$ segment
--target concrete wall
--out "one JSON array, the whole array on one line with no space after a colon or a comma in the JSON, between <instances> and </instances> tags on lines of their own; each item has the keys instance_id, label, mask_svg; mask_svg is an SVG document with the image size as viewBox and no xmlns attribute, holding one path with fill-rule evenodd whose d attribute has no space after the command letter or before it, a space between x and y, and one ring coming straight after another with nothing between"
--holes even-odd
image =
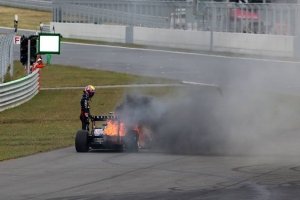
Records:
<instances>
[{"instance_id":1,"label":"concrete wall","mask_svg":"<svg viewBox=\"0 0 300 200\"><path fill-rule=\"evenodd\" d=\"M55 26L56 33L61 33L63 37L70 38L107 41L108 42L113 42L130 43L144 45L164 47L198 50L209 50L211 42L211 33L207 31L177 30L148 28L140 27L127 28L124 26L102 25L86 24L62 23L56 23L54 22L50 24ZM261 35L257 34L228 33L214 32L213 37L213 51L239 53L272 56L293 57L295 53L296 39L292 36Z\"/></svg>"},{"instance_id":2,"label":"concrete wall","mask_svg":"<svg viewBox=\"0 0 300 200\"><path fill-rule=\"evenodd\" d=\"M138 27L134 27L134 31L133 43L136 44L165 47L177 48L197 50L209 50L210 46L210 32L183 30L159 29L146 28Z\"/></svg>"},{"instance_id":3,"label":"concrete wall","mask_svg":"<svg viewBox=\"0 0 300 200\"><path fill-rule=\"evenodd\" d=\"M255 34L233 33L214 33L214 51L221 51L237 53L250 54L269 56L293 57L294 47L294 36L279 36L275 35Z\"/></svg>"},{"instance_id":4,"label":"concrete wall","mask_svg":"<svg viewBox=\"0 0 300 200\"><path fill-rule=\"evenodd\" d=\"M60 33L63 37L68 38L79 39L96 40L110 42L125 43L126 31L126 26L121 26L103 25L87 24L83 24L77 23L79 24L71 23L61 23L51 22L50 25L55 27L55 31L56 33Z\"/></svg>"}]
</instances>

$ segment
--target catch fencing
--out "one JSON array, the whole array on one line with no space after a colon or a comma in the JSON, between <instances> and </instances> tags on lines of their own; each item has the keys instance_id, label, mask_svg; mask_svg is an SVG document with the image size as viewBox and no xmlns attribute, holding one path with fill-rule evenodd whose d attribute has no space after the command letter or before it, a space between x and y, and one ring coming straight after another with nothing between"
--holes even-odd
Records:
<instances>
[{"instance_id":1,"label":"catch fencing","mask_svg":"<svg viewBox=\"0 0 300 200\"><path fill-rule=\"evenodd\" d=\"M49 0L0 0L0 5L15 7L24 8L32 9L36 10L51 11L52 9L52 2Z\"/></svg>"},{"instance_id":2,"label":"catch fencing","mask_svg":"<svg viewBox=\"0 0 300 200\"><path fill-rule=\"evenodd\" d=\"M229 32L240 33L261 34L300 36L300 21L300 5L271 3L265 4L252 4L217 2L210 2L198 1L197 5L192 2L170 1L154 1L132 0L125 1L123 0L88 0L84 1L68 0L53 0L53 9L52 14L54 22L71 23L84 23L138 26L156 28L186 29L206 31Z\"/></svg>"},{"instance_id":3,"label":"catch fencing","mask_svg":"<svg viewBox=\"0 0 300 200\"><path fill-rule=\"evenodd\" d=\"M157 28L169 28L181 25L181 29L186 24L184 20L187 18L192 18L193 4L179 1L141 1L103 0L72 1L68 0L53 0L53 22L78 23L82 23L105 24L116 25L137 26ZM175 14L176 9L182 10L189 9L187 17L185 17L183 11L177 20L171 20L171 14Z\"/></svg>"},{"instance_id":4,"label":"catch fencing","mask_svg":"<svg viewBox=\"0 0 300 200\"><path fill-rule=\"evenodd\" d=\"M12 77L13 73L14 65L13 59L14 57L13 52L14 54L13 48L13 44L15 33L11 33L11 34L0 36L0 83L3 83L5 75L8 73L8 68L10 68L10 72L9 72Z\"/></svg>"},{"instance_id":5,"label":"catch fencing","mask_svg":"<svg viewBox=\"0 0 300 200\"><path fill-rule=\"evenodd\" d=\"M211 30L219 32L249 33L258 34L285 35L296 36L300 35L299 27L300 13L300 5L296 4L279 4L275 3L263 4L259 4L227 3L203 2L199 1L195 8L194 13L199 20L200 26L204 30Z\"/></svg>"}]
</instances>

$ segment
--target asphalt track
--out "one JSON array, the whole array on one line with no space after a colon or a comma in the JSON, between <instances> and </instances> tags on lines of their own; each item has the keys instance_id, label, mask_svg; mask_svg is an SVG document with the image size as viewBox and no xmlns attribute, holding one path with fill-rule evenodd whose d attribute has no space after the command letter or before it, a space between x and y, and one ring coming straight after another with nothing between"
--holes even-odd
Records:
<instances>
[{"instance_id":1,"label":"asphalt track","mask_svg":"<svg viewBox=\"0 0 300 200\"><path fill-rule=\"evenodd\" d=\"M18 200L33 199L56 199L61 200L86 199L90 200L95 199L215 199L230 200L299 199L300 191L300 156L267 156L263 157L243 156L173 155L153 150L142 150L138 153L120 153L95 151L87 153L76 153L75 148L71 147L17 159L0 162L0 199ZM256 87L267 90L287 92L298 94L300 85L298 63L234 58L229 58L190 54L180 54L167 52L72 44L63 44L61 56L53 56L53 63L56 63L144 75L174 78L185 81L199 82L224 86L232 86L239 85L247 87Z\"/></svg>"},{"instance_id":2,"label":"asphalt track","mask_svg":"<svg viewBox=\"0 0 300 200\"><path fill-rule=\"evenodd\" d=\"M44 199L68 200L125 199L203 199L242 200L289 199L299 199L300 175L300 160L298 156L292 157L252 157L234 156L230 157L220 156L205 156L171 155L160 152L151 152L144 150L138 153L124 153L102 152L76 153L74 147L62 149L21 158L0 163L0 195L1 199L19 200Z\"/></svg>"}]
</instances>

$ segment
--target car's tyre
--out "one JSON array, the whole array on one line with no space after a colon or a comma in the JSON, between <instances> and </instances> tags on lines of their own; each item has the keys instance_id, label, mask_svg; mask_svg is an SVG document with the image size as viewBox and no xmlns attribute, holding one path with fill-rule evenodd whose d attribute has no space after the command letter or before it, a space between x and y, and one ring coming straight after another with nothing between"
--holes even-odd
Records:
<instances>
[{"instance_id":1,"label":"car's tyre","mask_svg":"<svg viewBox=\"0 0 300 200\"><path fill-rule=\"evenodd\" d=\"M115 146L115 149L113 149L117 152L121 152L120 153L124 151L123 145L119 145Z\"/></svg>"},{"instance_id":2,"label":"car's tyre","mask_svg":"<svg viewBox=\"0 0 300 200\"><path fill-rule=\"evenodd\" d=\"M138 152L138 132L134 130L130 130L126 132L125 137L125 146L126 152Z\"/></svg>"},{"instance_id":3,"label":"car's tyre","mask_svg":"<svg viewBox=\"0 0 300 200\"><path fill-rule=\"evenodd\" d=\"M88 140L88 131L84 130L79 130L78 132L77 130L75 141L75 148L77 152L87 152L89 151Z\"/></svg>"}]
</instances>

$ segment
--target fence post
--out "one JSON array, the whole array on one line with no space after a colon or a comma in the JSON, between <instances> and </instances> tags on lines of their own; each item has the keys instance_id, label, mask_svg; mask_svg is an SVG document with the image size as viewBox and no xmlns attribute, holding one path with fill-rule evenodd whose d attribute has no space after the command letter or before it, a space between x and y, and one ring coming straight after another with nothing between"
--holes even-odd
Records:
<instances>
[{"instance_id":1,"label":"fence post","mask_svg":"<svg viewBox=\"0 0 300 200\"><path fill-rule=\"evenodd\" d=\"M13 76L14 72L14 53L13 49L14 41L15 34L12 34L11 37L10 53L10 76Z\"/></svg>"},{"instance_id":2,"label":"fence post","mask_svg":"<svg viewBox=\"0 0 300 200\"><path fill-rule=\"evenodd\" d=\"M40 91L40 77L41 69L37 69L38 71L38 91Z\"/></svg>"}]
</instances>

